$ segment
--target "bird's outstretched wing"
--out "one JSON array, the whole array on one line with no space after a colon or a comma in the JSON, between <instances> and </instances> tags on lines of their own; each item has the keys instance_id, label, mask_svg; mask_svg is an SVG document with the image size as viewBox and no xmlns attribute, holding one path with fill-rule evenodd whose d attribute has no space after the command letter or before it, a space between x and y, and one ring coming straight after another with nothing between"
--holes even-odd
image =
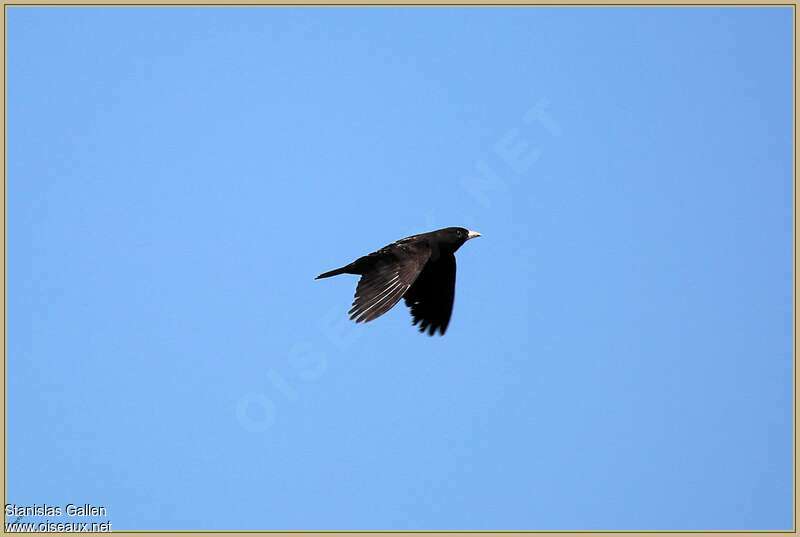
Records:
<instances>
[{"instance_id":1,"label":"bird's outstretched wing","mask_svg":"<svg viewBox=\"0 0 800 537\"><path fill-rule=\"evenodd\" d=\"M353 263L362 275L358 283L352 308L349 312L351 319L357 322L369 322L390 310L403 296L416 280L431 255L430 247L426 242L404 243L397 242L362 258Z\"/></svg>"},{"instance_id":2,"label":"bird's outstretched wing","mask_svg":"<svg viewBox=\"0 0 800 537\"><path fill-rule=\"evenodd\" d=\"M443 336L447 328L451 317L454 300L456 273L456 264L455 255L441 255L437 260L428 262L416 280L405 295L405 303L410 308L414 325L419 324L419 332L428 332L432 337L438 329Z\"/></svg>"}]
</instances>

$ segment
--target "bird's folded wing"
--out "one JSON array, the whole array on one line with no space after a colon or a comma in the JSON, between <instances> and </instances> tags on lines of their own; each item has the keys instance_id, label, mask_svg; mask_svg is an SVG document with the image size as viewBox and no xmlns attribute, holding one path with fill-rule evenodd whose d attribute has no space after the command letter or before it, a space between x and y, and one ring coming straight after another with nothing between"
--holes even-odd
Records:
<instances>
[{"instance_id":1,"label":"bird's folded wing","mask_svg":"<svg viewBox=\"0 0 800 537\"><path fill-rule=\"evenodd\" d=\"M438 329L443 336L447 328L451 317L454 300L456 273L456 263L454 255L444 255L435 261L430 261L405 295L405 303L410 308L414 325L419 324L419 330L423 333L427 331L429 335L434 335Z\"/></svg>"},{"instance_id":2,"label":"bird's folded wing","mask_svg":"<svg viewBox=\"0 0 800 537\"><path fill-rule=\"evenodd\" d=\"M351 319L357 322L368 322L385 313L397 303L417 278L430 256L430 248L424 243L414 245L395 245L383 249L367 256L370 268L364 272L358 283L352 308L349 312Z\"/></svg>"}]
</instances>

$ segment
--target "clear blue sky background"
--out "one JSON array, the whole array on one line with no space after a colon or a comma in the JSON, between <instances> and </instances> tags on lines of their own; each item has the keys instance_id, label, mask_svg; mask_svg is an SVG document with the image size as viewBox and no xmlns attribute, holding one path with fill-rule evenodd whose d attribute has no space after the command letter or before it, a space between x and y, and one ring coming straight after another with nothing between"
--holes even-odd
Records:
<instances>
[{"instance_id":1,"label":"clear blue sky background","mask_svg":"<svg viewBox=\"0 0 800 537\"><path fill-rule=\"evenodd\" d=\"M15 504L104 504L115 529L638 529L787 529L792 523L792 118L791 9L9 9L8 14L8 494ZM314 281L314 276L409 234L454 224L485 234L460 250L455 315L445 338L417 334L403 305L368 326L346 321L356 277Z\"/></svg>"}]
</instances>

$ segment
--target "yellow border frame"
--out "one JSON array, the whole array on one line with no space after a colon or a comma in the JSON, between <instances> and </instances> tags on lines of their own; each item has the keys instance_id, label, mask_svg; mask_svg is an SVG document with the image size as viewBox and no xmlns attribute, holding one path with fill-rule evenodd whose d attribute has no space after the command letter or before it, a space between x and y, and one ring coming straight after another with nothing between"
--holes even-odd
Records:
<instances>
[{"instance_id":1,"label":"yellow border frame","mask_svg":"<svg viewBox=\"0 0 800 537\"><path fill-rule=\"evenodd\" d=\"M797 387L797 281L796 277L797 255L797 123L797 65L799 52L797 36L797 2L792 0L756 2L749 0L707 0L699 3L688 0L675 0L668 2L633 0L618 0L612 3L594 0L573 3L521 0L509 0L493 3L477 0L438 0L430 3L415 1L352 0L346 3L329 0L310 2L267 2L260 0L241 0L228 4L212 0L176 0L161 2L154 0L139 0L135 2L91 0L78 3L65 0L58 0L46 2L2 0L2 11L0 25L1 37L3 103L1 120L3 125L2 140L3 183L0 228L2 235L2 338L3 343L2 402L3 426L1 432L3 447L3 464L0 470L0 479L3 484L3 506L7 499L6 386L7 357L6 332L6 180L7 176L6 155L6 6L57 7L141 7L152 6L251 7L255 6L272 7L282 6L291 7L441 6L488 7L512 6L593 7L748 7L793 7L793 129L794 143L793 166L793 301L794 311L793 334L793 484L794 500L791 530L733 531L717 530L695 531L624 530L620 531L594 530L541 531L537 530L457 531L424 531L369 530L363 531L332 530L328 531L282 530L179 530L171 531L149 530L114 530L116 534L158 536L193 534L241 535L246 534L298 534L321 537L330 534L357 535L363 537L389 534L434 537L438 535L475 534L499 534L505 536L523 536L532 534L559 537L566 535L612 535L658 534L665 537L677 537L688 534L728 535L732 537L769 534L797 535L798 496L797 491L797 416L798 412ZM24 535L52 535L52 533L28 533ZM100 533L85 533L85 535L107 535ZM0 530L0 536L5 534L3 526Z\"/></svg>"}]
</instances>

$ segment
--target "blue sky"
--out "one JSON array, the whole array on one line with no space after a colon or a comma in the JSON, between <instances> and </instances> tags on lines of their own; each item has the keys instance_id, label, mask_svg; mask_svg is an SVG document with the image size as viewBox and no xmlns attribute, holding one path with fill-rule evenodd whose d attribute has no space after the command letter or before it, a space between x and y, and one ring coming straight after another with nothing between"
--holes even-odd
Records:
<instances>
[{"instance_id":1,"label":"blue sky","mask_svg":"<svg viewBox=\"0 0 800 537\"><path fill-rule=\"evenodd\" d=\"M789 8L532 9L176 9L7 8L8 501L23 505L85 503L105 506L114 529L784 529L792 525L792 12ZM459 250L455 312L445 338L418 335L403 305L367 326L346 321L356 279L350 276L315 282L314 276L407 235L455 224L484 234Z\"/></svg>"}]
</instances>

